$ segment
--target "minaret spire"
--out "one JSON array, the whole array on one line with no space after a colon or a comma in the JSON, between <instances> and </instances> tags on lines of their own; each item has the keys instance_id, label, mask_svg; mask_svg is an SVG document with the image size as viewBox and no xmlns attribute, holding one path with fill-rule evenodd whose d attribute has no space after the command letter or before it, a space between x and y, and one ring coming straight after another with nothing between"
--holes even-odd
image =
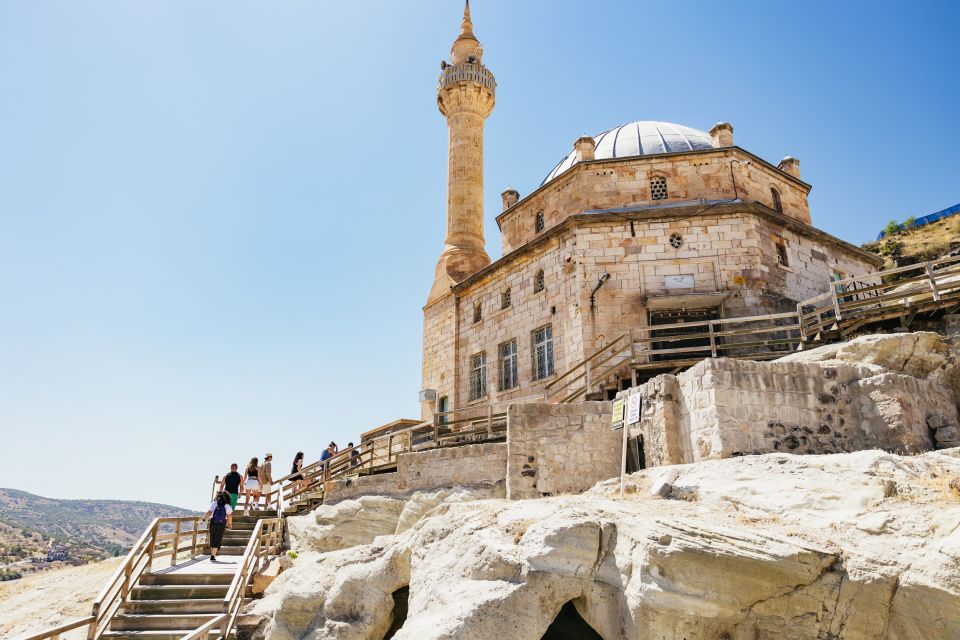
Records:
<instances>
[{"instance_id":1,"label":"minaret spire","mask_svg":"<svg viewBox=\"0 0 960 640\"><path fill-rule=\"evenodd\" d=\"M461 34L468 34L473 35L473 27L470 15L470 11L469 0L466 0L465 5L461 30Z\"/></svg>"},{"instance_id":2,"label":"minaret spire","mask_svg":"<svg viewBox=\"0 0 960 640\"><path fill-rule=\"evenodd\" d=\"M443 249L437 263L434 283L427 304L449 293L451 287L491 262L484 247L483 178L483 136L484 122L494 108L496 83L493 75L482 64L482 46L474 34L468 0L464 9L461 32L451 47L451 64L443 63L437 94L438 108L446 118L448 127L448 169L446 235Z\"/></svg>"}]
</instances>

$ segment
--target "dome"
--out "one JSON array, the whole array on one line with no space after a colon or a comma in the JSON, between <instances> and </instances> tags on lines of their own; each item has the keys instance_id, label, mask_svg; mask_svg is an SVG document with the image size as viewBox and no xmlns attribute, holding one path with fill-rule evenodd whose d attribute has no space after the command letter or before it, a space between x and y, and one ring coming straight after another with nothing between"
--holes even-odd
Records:
<instances>
[{"instance_id":1,"label":"dome","mask_svg":"<svg viewBox=\"0 0 960 640\"><path fill-rule=\"evenodd\" d=\"M594 137L596 145L595 157L597 160L690 151L715 148L708 133L678 124L653 121L635 121L609 130ZM574 150L556 166L542 182L541 186L568 170L576 161L576 153Z\"/></svg>"}]
</instances>

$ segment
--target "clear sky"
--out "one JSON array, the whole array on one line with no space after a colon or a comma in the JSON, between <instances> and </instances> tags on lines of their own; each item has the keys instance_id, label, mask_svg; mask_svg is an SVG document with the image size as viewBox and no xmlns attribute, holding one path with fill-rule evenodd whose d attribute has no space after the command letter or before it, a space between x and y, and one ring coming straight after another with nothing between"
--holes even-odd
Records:
<instances>
[{"instance_id":1,"label":"clear sky","mask_svg":"<svg viewBox=\"0 0 960 640\"><path fill-rule=\"evenodd\" d=\"M213 475L270 449L281 474L298 448L313 461L331 438L342 445L367 429L399 417L418 417L421 314L444 233L446 130L434 99L440 62L459 30L460 0L383 1L0 0L0 452L0 484L54 497L138 498L202 508ZM636 119L665 120L707 130L720 119L733 123L737 144L776 164L786 153L801 159L802 178L814 185L810 200L814 224L856 244L872 239L888 219L923 215L960 202L960 90L956 36L960 4L864 2L593 2L474 0L474 26L498 83L497 106L486 127L486 237L491 257L502 253L494 219L506 186L529 194L578 138Z\"/></svg>"}]
</instances>

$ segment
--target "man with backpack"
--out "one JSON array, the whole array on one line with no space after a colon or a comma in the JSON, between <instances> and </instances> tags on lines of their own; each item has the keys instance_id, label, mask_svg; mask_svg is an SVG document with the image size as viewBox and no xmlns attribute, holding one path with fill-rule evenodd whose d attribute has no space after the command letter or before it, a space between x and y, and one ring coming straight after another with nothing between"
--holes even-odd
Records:
<instances>
[{"instance_id":1,"label":"man with backpack","mask_svg":"<svg viewBox=\"0 0 960 640\"><path fill-rule=\"evenodd\" d=\"M210 560L216 563L218 550L221 547L224 533L227 528L232 528L232 515L233 509L230 503L230 497L228 493L224 491L220 491L204 516L204 520L210 520L209 530Z\"/></svg>"}]
</instances>

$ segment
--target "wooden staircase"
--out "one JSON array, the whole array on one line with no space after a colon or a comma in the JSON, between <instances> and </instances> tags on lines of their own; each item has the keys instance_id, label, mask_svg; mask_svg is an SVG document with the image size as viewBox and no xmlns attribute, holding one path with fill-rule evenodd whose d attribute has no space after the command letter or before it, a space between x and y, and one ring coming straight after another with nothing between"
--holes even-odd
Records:
<instances>
[{"instance_id":1,"label":"wooden staircase","mask_svg":"<svg viewBox=\"0 0 960 640\"><path fill-rule=\"evenodd\" d=\"M918 315L960 312L960 255L834 281L828 292L797 304L794 312L639 327L623 333L560 375L545 387L543 401L554 403L572 402L587 399L606 399L608 392L638 384L638 372L677 372L706 358L726 357L756 360L776 359L793 352L845 339L855 332L890 321L896 321L906 329Z\"/></svg>"}]
</instances>

